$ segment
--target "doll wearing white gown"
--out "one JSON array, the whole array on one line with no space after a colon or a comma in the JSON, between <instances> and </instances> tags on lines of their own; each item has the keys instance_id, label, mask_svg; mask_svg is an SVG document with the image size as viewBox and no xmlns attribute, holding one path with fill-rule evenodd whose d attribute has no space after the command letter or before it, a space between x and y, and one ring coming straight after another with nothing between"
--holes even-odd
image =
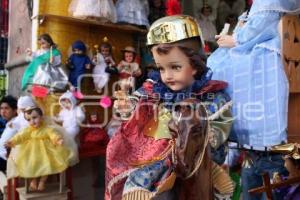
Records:
<instances>
[{"instance_id":1,"label":"doll wearing white gown","mask_svg":"<svg viewBox=\"0 0 300 200\"><path fill-rule=\"evenodd\" d=\"M102 43L100 46L100 52L97 52L95 59L93 60L95 65L95 66L93 69L93 80L95 87L96 91L99 93L101 93L103 87L104 87L108 84L110 76L109 73L106 72L106 68L108 67L110 68L115 66L115 62L112 57L112 48L110 44L108 43Z\"/></svg>"},{"instance_id":2,"label":"doll wearing white gown","mask_svg":"<svg viewBox=\"0 0 300 200\"><path fill-rule=\"evenodd\" d=\"M77 100L76 99L71 92L67 91L60 97L59 101L60 107L61 105L61 110L59 113L57 120L61 122L63 127L68 135L75 140L75 138L79 132L80 130L80 124L84 121L85 117L85 114L81 108L82 107L75 105L77 104Z\"/></svg>"},{"instance_id":3,"label":"doll wearing white gown","mask_svg":"<svg viewBox=\"0 0 300 200\"><path fill-rule=\"evenodd\" d=\"M72 1L69 6L69 12L72 16L80 18L103 18L108 20L112 22L116 22L117 17L116 12L116 10L112 0L72 0Z\"/></svg>"},{"instance_id":4,"label":"doll wearing white gown","mask_svg":"<svg viewBox=\"0 0 300 200\"><path fill-rule=\"evenodd\" d=\"M118 0L116 4L117 16L117 22L127 23L132 24L144 26L149 26L148 16L149 14L149 5L147 0Z\"/></svg>"}]
</instances>

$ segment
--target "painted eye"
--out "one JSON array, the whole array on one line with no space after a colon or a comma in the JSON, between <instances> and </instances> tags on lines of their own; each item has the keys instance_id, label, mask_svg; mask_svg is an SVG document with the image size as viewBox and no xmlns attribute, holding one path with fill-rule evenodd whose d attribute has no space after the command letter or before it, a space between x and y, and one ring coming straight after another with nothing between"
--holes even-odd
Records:
<instances>
[{"instance_id":1,"label":"painted eye","mask_svg":"<svg viewBox=\"0 0 300 200\"><path fill-rule=\"evenodd\" d=\"M181 68L181 66L177 65L172 65L172 69L175 70L180 70Z\"/></svg>"},{"instance_id":2,"label":"painted eye","mask_svg":"<svg viewBox=\"0 0 300 200\"><path fill-rule=\"evenodd\" d=\"M158 67L158 69L160 72L164 72L164 68L160 67Z\"/></svg>"}]
</instances>

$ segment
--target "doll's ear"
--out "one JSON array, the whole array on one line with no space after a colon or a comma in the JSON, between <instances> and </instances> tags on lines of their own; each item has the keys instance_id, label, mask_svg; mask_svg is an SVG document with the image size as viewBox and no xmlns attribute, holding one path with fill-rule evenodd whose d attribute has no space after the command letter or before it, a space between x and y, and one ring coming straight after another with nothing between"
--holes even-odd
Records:
<instances>
[{"instance_id":1,"label":"doll's ear","mask_svg":"<svg viewBox=\"0 0 300 200\"><path fill-rule=\"evenodd\" d=\"M192 74L194 77L197 73L197 69L193 69Z\"/></svg>"}]
</instances>

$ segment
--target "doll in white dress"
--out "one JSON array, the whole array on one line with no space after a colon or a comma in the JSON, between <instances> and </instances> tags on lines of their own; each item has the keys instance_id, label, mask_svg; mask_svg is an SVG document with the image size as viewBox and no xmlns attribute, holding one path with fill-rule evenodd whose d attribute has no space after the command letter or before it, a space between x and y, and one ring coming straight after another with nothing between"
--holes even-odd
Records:
<instances>
[{"instance_id":1,"label":"doll in white dress","mask_svg":"<svg viewBox=\"0 0 300 200\"><path fill-rule=\"evenodd\" d=\"M112 0L72 0L72 1L69 6L69 12L71 16L79 18L88 19L100 19L106 21L116 22L117 17L116 12L116 10Z\"/></svg>"},{"instance_id":2,"label":"doll in white dress","mask_svg":"<svg viewBox=\"0 0 300 200\"><path fill-rule=\"evenodd\" d=\"M98 49L96 56L93 61L95 65L95 66L93 69L93 80L95 87L96 91L99 93L101 93L103 87L108 84L109 80L109 73L106 72L106 69L109 68L114 68L116 64L112 56L112 47L109 43L105 42L100 45L100 52Z\"/></svg>"},{"instance_id":3,"label":"doll in white dress","mask_svg":"<svg viewBox=\"0 0 300 200\"><path fill-rule=\"evenodd\" d=\"M148 0L118 0L116 4L117 16L117 22L124 23L125 23L148 27L149 25L148 17L149 13L149 7Z\"/></svg>"},{"instance_id":4,"label":"doll in white dress","mask_svg":"<svg viewBox=\"0 0 300 200\"><path fill-rule=\"evenodd\" d=\"M56 120L56 121L60 122L68 135L75 140L75 138L78 134L80 130L80 124L84 121L85 117L85 114L80 106L77 106L77 101L76 99L70 91L67 91L60 97L59 102L61 109Z\"/></svg>"}]
</instances>

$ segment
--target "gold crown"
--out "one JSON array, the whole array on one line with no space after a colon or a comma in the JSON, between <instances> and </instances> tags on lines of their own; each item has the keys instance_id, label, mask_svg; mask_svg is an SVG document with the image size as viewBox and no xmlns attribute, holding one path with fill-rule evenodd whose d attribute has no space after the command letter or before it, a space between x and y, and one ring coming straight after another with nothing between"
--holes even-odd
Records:
<instances>
[{"instance_id":1,"label":"gold crown","mask_svg":"<svg viewBox=\"0 0 300 200\"><path fill-rule=\"evenodd\" d=\"M195 37L199 37L203 45L203 41L204 42L202 38L202 32L195 19L190 16L184 15L176 15L172 16L169 16L159 19L152 24L147 35L147 45L152 45L164 43L171 43L190 38Z\"/></svg>"}]
</instances>

